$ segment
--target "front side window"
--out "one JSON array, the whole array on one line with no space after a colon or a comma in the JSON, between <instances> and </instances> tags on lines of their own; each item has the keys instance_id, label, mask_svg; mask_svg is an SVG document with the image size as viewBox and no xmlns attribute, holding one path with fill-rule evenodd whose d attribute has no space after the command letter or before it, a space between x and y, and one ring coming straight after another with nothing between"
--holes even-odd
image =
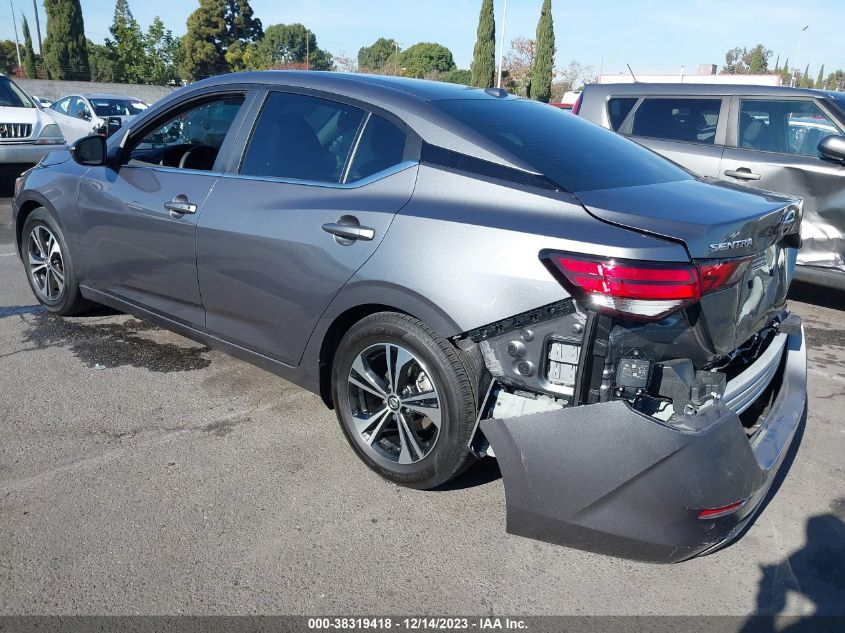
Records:
<instances>
[{"instance_id":1,"label":"front side window","mask_svg":"<svg viewBox=\"0 0 845 633\"><path fill-rule=\"evenodd\" d=\"M157 123L129 148L129 164L150 164L188 169L205 170L212 170L218 153L244 100L240 95L219 98L203 102Z\"/></svg>"},{"instance_id":2,"label":"front side window","mask_svg":"<svg viewBox=\"0 0 845 633\"><path fill-rule=\"evenodd\" d=\"M805 156L818 156L818 144L828 135L842 135L835 125L812 100L767 100L745 99L740 102L740 110L738 132L738 145L743 148Z\"/></svg>"},{"instance_id":3,"label":"front side window","mask_svg":"<svg viewBox=\"0 0 845 633\"><path fill-rule=\"evenodd\" d=\"M52 104L51 108L56 111L62 114L69 116L69 110L70 98L64 98Z\"/></svg>"},{"instance_id":4,"label":"front side window","mask_svg":"<svg viewBox=\"0 0 845 633\"><path fill-rule=\"evenodd\" d=\"M637 98L625 98L617 97L608 99L608 114L611 128L616 132L638 100Z\"/></svg>"},{"instance_id":5,"label":"front side window","mask_svg":"<svg viewBox=\"0 0 845 633\"><path fill-rule=\"evenodd\" d=\"M84 120L91 120L91 114L87 105L83 99L78 97L72 97L68 107L69 115Z\"/></svg>"},{"instance_id":6,"label":"front side window","mask_svg":"<svg viewBox=\"0 0 845 633\"><path fill-rule=\"evenodd\" d=\"M366 113L359 108L320 98L288 93L274 92L268 97L255 126L241 166L241 173L245 175L295 179L331 183L340 182L354 140Z\"/></svg>"},{"instance_id":7,"label":"front side window","mask_svg":"<svg viewBox=\"0 0 845 633\"><path fill-rule=\"evenodd\" d=\"M358 144L345 181L350 182L371 176L403 161L407 135L395 125L379 115L371 115L367 122Z\"/></svg>"},{"instance_id":8,"label":"front side window","mask_svg":"<svg viewBox=\"0 0 845 633\"><path fill-rule=\"evenodd\" d=\"M648 98L643 100L634 115L631 135L669 140L710 144L714 144L721 103L721 98L699 99L669 98Z\"/></svg>"}]
</instances>

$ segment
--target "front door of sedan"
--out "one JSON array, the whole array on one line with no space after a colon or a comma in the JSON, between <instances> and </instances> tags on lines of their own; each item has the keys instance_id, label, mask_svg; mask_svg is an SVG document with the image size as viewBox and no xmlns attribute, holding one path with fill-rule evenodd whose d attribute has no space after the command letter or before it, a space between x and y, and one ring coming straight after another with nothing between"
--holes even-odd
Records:
<instances>
[{"instance_id":1,"label":"front door of sedan","mask_svg":"<svg viewBox=\"0 0 845 633\"><path fill-rule=\"evenodd\" d=\"M165 114L129 137L117 165L92 168L81 182L79 194L79 232L86 282L97 290L193 327L204 328L205 320L196 273L196 225L204 204L219 175L218 165L225 162L227 139L244 101L244 94L223 94L204 98Z\"/></svg>"},{"instance_id":2,"label":"front door of sedan","mask_svg":"<svg viewBox=\"0 0 845 633\"><path fill-rule=\"evenodd\" d=\"M728 100L718 96L683 97L679 96L651 96L643 98L625 118L618 130L622 134L672 160L699 175L717 177L724 144ZM608 105L613 107L614 98Z\"/></svg>"},{"instance_id":3,"label":"front door of sedan","mask_svg":"<svg viewBox=\"0 0 845 633\"><path fill-rule=\"evenodd\" d=\"M197 268L209 333L293 367L298 364L311 332L332 299L377 248L397 211L410 199L416 178L416 162L411 160L407 133L397 124L353 105L318 97L271 91L262 107L238 170L221 177L200 216L197 237Z\"/></svg>"},{"instance_id":4,"label":"front door of sedan","mask_svg":"<svg viewBox=\"0 0 845 633\"><path fill-rule=\"evenodd\" d=\"M68 96L52 104L49 109L51 114L58 124L67 142L72 143L79 139L96 132L96 125L92 120L92 114L84 99L78 96Z\"/></svg>"},{"instance_id":5,"label":"front door of sedan","mask_svg":"<svg viewBox=\"0 0 845 633\"><path fill-rule=\"evenodd\" d=\"M798 264L845 270L845 166L823 159L818 152L818 143L828 135L843 135L843 130L830 114L811 98L783 98L735 97L732 106L732 124L721 166L721 178L729 181L804 198L804 219L802 225L802 246L798 254Z\"/></svg>"}]
</instances>

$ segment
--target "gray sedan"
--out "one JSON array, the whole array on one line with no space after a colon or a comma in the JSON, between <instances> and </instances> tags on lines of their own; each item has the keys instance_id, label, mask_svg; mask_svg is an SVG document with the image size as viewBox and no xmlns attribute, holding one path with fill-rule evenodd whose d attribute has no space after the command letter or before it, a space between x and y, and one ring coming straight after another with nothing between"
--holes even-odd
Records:
<instances>
[{"instance_id":1,"label":"gray sedan","mask_svg":"<svg viewBox=\"0 0 845 633\"><path fill-rule=\"evenodd\" d=\"M677 561L718 547L738 534L760 508L806 409L804 329L785 306L801 224L801 200L702 180L636 144L584 120L499 91L395 78L330 73L270 72L229 75L191 84L156 104L109 140L94 135L51 155L17 181L13 211L18 245L30 285L38 300L57 315L81 314L96 304L112 306L232 353L315 391L333 408L351 447L366 465L396 483L417 488L437 488L486 455L498 459L507 491L508 529L517 534L644 560Z\"/></svg>"}]
</instances>

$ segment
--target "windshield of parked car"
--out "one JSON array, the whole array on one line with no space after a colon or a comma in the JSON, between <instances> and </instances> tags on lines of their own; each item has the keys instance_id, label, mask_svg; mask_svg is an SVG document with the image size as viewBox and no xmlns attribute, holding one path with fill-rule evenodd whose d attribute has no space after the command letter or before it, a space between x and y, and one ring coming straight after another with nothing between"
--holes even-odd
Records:
<instances>
[{"instance_id":1,"label":"windshield of parked car","mask_svg":"<svg viewBox=\"0 0 845 633\"><path fill-rule=\"evenodd\" d=\"M0 106L27 108L34 108L35 106L30 98L13 82L6 77L0 76Z\"/></svg>"},{"instance_id":2,"label":"windshield of parked car","mask_svg":"<svg viewBox=\"0 0 845 633\"><path fill-rule=\"evenodd\" d=\"M149 107L148 105L138 100L127 99L91 98L90 100L97 115L102 117L109 116L133 116L139 114Z\"/></svg>"},{"instance_id":3,"label":"windshield of parked car","mask_svg":"<svg viewBox=\"0 0 845 633\"><path fill-rule=\"evenodd\" d=\"M689 172L635 143L578 116L543 103L522 99L443 100L433 104L449 115L530 165L560 186L571 192L642 185L691 179Z\"/></svg>"}]
</instances>

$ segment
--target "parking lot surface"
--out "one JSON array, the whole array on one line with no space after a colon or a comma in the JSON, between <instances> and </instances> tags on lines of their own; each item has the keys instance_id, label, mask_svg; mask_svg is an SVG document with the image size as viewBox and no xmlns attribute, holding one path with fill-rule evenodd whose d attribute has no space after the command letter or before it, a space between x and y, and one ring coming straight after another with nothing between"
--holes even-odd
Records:
<instances>
[{"instance_id":1,"label":"parking lot surface","mask_svg":"<svg viewBox=\"0 0 845 633\"><path fill-rule=\"evenodd\" d=\"M810 409L799 450L780 489L741 541L713 555L670 566L642 564L540 543L505 534L504 488L493 461L486 460L444 490L424 492L395 487L365 468L347 446L335 418L318 397L247 364L126 315L105 312L78 318L56 318L37 307L15 249L8 198L1 201L0 211L0 614L513 614L845 614L845 311L845 296L806 287L795 287L791 307L804 318L809 348Z\"/></svg>"}]
</instances>

